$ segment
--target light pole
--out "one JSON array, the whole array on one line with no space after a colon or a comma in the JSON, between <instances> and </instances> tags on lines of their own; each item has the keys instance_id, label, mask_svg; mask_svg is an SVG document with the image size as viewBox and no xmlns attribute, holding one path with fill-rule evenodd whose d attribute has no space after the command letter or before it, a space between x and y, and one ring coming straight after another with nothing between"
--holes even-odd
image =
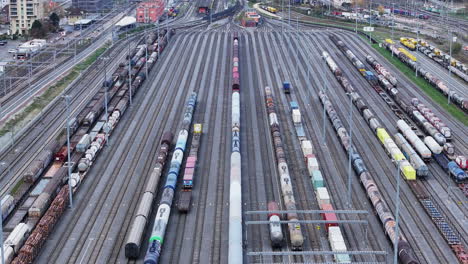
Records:
<instances>
[{"instance_id":1,"label":"light pole","mask_svg":"<svg viewBox=\"0 0 468 264\"><path fill-rule=\"evenodd\" d=\"M70 143L70 97L69 95L65 95L64 97L66 105L67 118L66 122L67 126L67 146L68 166L68 181L69 189L70 209L74 208L73 207L72 193L71 176L71 172Z\"/></svg>"},{"instance_id":2,"label":"light pole","mask_svg":"<svg viewBox=\"0 0 468 264\"><path fill-rule=\"evenodd\" d=\"M451 68L450 66L453 66L451 65L452 57L452 44L454 37L453 38L453 33L450 29L450 44L449 51L450 55L448 56L450 56L449 61L449 67L448 66L449 71L449 75L451 78Z\"/></svg>"},{"instance_id":3,"label":"light pole","mask_svg":"<svg viewBox=\"0 0 468 264\"><path fill-rule=\"evenodd\" d=\"M352 113L353 115L352 97L351 93L347 93L350 99L349 103L350 107L349 113L349 121L348 119L349 127L349 135L350 139L349 143L348 154L349 161L348 162L348 205L350 209L352 205L352 193L351 186L352 182L351 171L352 155L351 157L352 147L352 134L353 122L353 118Z\"/></svg>"},{"instance_id":4,"label":"light pole","mask_svg":"<svg viewBox=\"0 0 468 264\"><path fill-rule=\"evenodd\" d=\"M101 59L104 65L104 80L103 85L105 93L104 92L105 98L105 123L106 121L105 137L106 145L108 145L108 139L109 141L108 135L109 129L110 129L108 121L108 95L107 97L108 89L109 89L107 79L107 75L106 70L107 72L107 66L104 62L110 58L108 57L102 57L102 59Z\"/></svg>"},{"instance_id":5,"label":"light pole","mask_svg":"<svg viewBox=\"0 0 468 264\"><path fill-rule=\"evenodd\" d=\"M395 230L394 252L394 262L392 263L397 264L398 262L398 247L399 227L399 220L400 200L400 161L397 161L397 168L396 173L397 183L396 202L396 206L395 215L396 213L395 219L396 223Z\"/></svg>"},{"instance_id":6,"label":"light pole","mask_svg":"<svg viewBox=\"0 0 468 264\"><path fill-rule=\"evenodd\" d=\"M1 211L2 203L2 199L0 199L0 241L2 260L2 264L6 263L5 262L4 246L3 235L3 212ZM5 166L3 167L8 168L8 178L10 178L11 168L9 165L8 167L6 162L1 162L0 165Z\"/></svg>"},{"instance_id":7,"label":"light pole","mask_svg":"<svg viewBox=\"0 0 468 264\"><path fill-rule=\"evenodd\" d=\"M392 30L391 34L392 34L391 38L393 39L391 39L393 42L394 36L394 30L395 24L394 20L395 14L394 16L395 10L395 3L392 3L392 8L393 6L392 13ZM391 48L392 54L392 58L394 55L393 48L392 50Z\"/></svg>"},{"instance_id":8,"label":"light pole","mask_svg":"<svg viewBox=\"0 0 468 264\"><path fill-rule=\"evenodd\" d=\"M356 17L355 22L355 32L357 35L357 30L358 14L357 1L354 2L355 8L355 13Z\"/></svg>"}]
</instances>

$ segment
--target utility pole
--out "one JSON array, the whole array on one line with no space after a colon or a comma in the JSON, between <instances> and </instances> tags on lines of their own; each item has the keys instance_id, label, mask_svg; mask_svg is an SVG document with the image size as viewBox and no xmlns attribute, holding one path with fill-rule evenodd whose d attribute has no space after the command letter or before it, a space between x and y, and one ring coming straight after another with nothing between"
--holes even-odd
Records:
<instances>
[{"instance_id":1,"label":"utility pole","mask_svg":"<svg viewBox=\"0 0 468 264\"><path fill-rule=\"evenodd\" d=\"M71 210L73 207L72 191L71 180L71 169L70 140L70 97L69 95L65 95L64 97L66 105L67 118L66 122L67 126L67 146L68 166L68 176L69 194L70 204L69 206Z\"/></svg>"},{"instance_id":2,"label":"utility pole","mask_svg":"<svg viewBox=\"0 0 468 264\"><path fill-rule=\"evenodd\" d=\"M131 78L131 58L132 60L130 53L130 46L131 42L129 39L128 50L128 75L129 93L130 105L132 105L132 95Z\"/></svg>"},{"instance_id":3,"label":"utility pole","mask_svg":"<svg viewBox=\"0 0 468 264\"><path fill-rule=\"evenodd\" d=\"M106 145L108 145L109 138L108 135L109 130L108 115L108 95L107 97L108 90L107 73L107 65L104 64L104 81L105 99L105 117L106 125L107 129L105 131L105 135ZM108 59L108 57L104 57L102 58L103 62Z\"/></svg>"},{"instance_id":4,"label":"utility pole","mask_svg":"<svg viewBox=\"0 0 468 264\"><path fill-rule=\"evenodd\" d=\"M394 20L395 14L394 16L395 10L394 12L395 8L395 3L392 3L393 8L392 11L392 33L391 31L392 37L391 36L393 42L394 36L394 30L395 24ZM393 48L392 50L391 48L392 52L392 58L394 55Z\"/></svg>"},{"instance_id":5,"label":"utility pole","mask_svg":"<svg viewBox=\"0 0 468 264\"><path fill-rule=\"evenodd\" d=\"M352 206L352 193L351 186L352 182L351 169L351 158L352 160L351 153L353 151L348 151L348 200L348 205L350 209ZM351 93L347 93L350 99L349 103L350 107L349 113L349 121L348 119L349 127L349 133L350 141L349 150L353 149L352 146L352 137L353 119L353 115L352 117L353 111L352 98Z\"/></svg>"},{"instance_id":6,"label":"utility pole","mask_svg":"<svg viewBox=\"0 0 468 264\"><path fill-rule=\"evenodd\" d=\"M1 262L3 264L5 264L4 244L3 235L3 215L0 209L0 238L1 253L2 257ZM8 168L8 179L10 179L11 173L11 167L5 162L1 162L0 165L5 166L3 167ZM0 199L0 208L2 207L2 199Z\"/></svg>"},{"instance_id":7,"label":"utility pole","mask_svg":"<svg viewBox=\"0 0 468 264\"><path fill-rule=\"evenodd\" d=\"M357 1L354 2L355 8L355 13L356 17L355 22L355 32L357 35L357 30L358 14Z\"/></svg>"},{"instance_id":8,"label":"utility pole","mask_svg":"<svg viewBox=\"0 0 468 264\"><path fill-rule=\"evenodd\" d=\"M372 22L372 15L371 10L372 0L369 3L369 27L372 27L371 20ZM372 37L372 31L370 31L369 34L369 40L371 44L372 42L371 39L372 41L371 35Z\"/></svg>"},{"instance_id":9,"label":"utility pole","mask_svg":"<svg viewBox=\"0 0 468 264\"><path fill-rule=\"evenodd\" d=\"M449 51L450 55L448 56L450 56L449 61L449 67L448 66L449 72L449 77L451 77L451 68L450 66L453 66L451 65L452 57L452 45L453 39L454 39L452 30L450 30L450 44Z\"/></svg>"},{"instance_id":10,"label":"utility pole","mask_svg":"<svg viewBox=\"0 0 468 264\"><path fill-rule=\"evenodd\" d=\"M393 263L397 264L398 262L398 248L399 228L399 220L400 200L400 161L397 161L397 169L396 173L397 183L396 202L396 206L395 215L396 213L395 219L396 223L395 230L394 252L394 259Z\"/></svg>"}]
</instances>

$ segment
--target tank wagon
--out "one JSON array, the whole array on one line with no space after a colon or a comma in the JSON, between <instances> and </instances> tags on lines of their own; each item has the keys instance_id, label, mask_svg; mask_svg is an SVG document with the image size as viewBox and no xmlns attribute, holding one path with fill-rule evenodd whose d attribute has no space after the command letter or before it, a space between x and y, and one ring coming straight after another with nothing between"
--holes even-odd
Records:
<instances>
[{"instance_id":1,"label":"tank wagon","mask_svg":"<svg viewBox=\"0 0 468 264\"><path fill-rule=\"evenodd\" d=\"M342 72L326 51L323 51L323 57L327 62L327 63L344 90L351 97L352 101L378 138L387 153L401 170L402 173L405 179L410 180L416 180L416 171L406 159L402 152L396 145L392 138L389 135L386 130L381 124L382 124L377 117L368 107L366 102L364 100L350 83L346 77L342 75ZM363 64L356 58L354 63L358 65Z\"/></svg>"},{"instance_id":2,"label":"tank wagon","mask_svg":"<svg viewBox=\"0 0 468 264\"><path fill-rule=\"evenodd\" d=\"M233 60L232 96L231 119L231 151L230 166L229 209L229 238L228 261L229 264L243 264L242 227L242 201L241 174L240 133L240 75L238 71L239 69L239 37L237 32L234 32L233 39L233 52L232 56Z\"/></svg>"},{"instance_id":3,"label":"tank wagon","mask_svg":"<svg viewBox=\"0 0 468 264\"><path fill-rule=\"evenodd\" d=\"M96 156L103 147L106 140L105 132L111 133L125 111L129 101L129 92L127 83L128 71L125 67L126 63L121 63L110 79L103 83L104 88L99 91L78 115L77 117L71 120L71 134L70 144L71 156L69 161L66 146L60 147L64 140L58 142L56 147L52 145L44 149L44 153L38 157L35 168L31 168L29 175L25 175L24 179L29 183L39 178L41 168L47 172L42 177L49 180L39 195L35 194L29 195L38 197L29 209L28 224L31 224L27 232L23 232L26 241L20 249L15 246L14 253L18 256L11 262L16 264L33 262L68 204L69 193L69 186L63 184L68 181L68 164L71 164L71 170L76 172L72 173L70 181L73 193L77 190ZM104 89L108 89L110 115L107 123L104 113ZM143 79L139 83L137 75L132 85L134 94L141 86ZM45 170L46 165L50 156L52 151L54 162L50 168ZM126 75L121 74L126 69ZM32 229L31 235L27 236Z\"/></svg>"},{"instance_id":4,"label":"tank wagon","mask_svg":"<svg viewBox=\"0 0 468 264\"><path fill-rule=\"evenodd\" d=\"M420 75L426 80L434 87L457 104L463 111L468 111L468 99L454 91L449 89L447 85L420 65L419 66L413 58L412 60L412 55L405 50L396 46L393 42L387 41L382 44L389 50L393 52L402 62L406 64L415 71L417 70Z\"/></svg>"},{"instance_id":5,"label":"tank wagon","mask_svg":"<svg viewBox=\"0 0 468 264\"><path fill-rule=\"evenodd\" d=\"M376 210L387 236L393 244L398 239L398 246L399 250L398 255L401 262L405 264L415 264L419 263L414 257L414 252L404 236L400 234L398 238L396 236L395 229L396 222L387 204L383 198L371 174L367 169L364 162L357 150L349 145L349 135L347 131L344 127L327 95L320 91L319 96L321 103L325 106L326 112L337 134L339 139L347 153L351 152L350 155L353 168L357 175L360 179L369 199Z\"/></svg>"},{"instance_id":6,"label":"tank wagon","mask_svg":"<svg viewBox=\"0 0 468 264\"><path fill-rule=\"evenodd\" d=\"M190 96L186 104L184 112L184 118L182 124L182 129L179 131L173 155L171 160L169 169L165 184L164 183L163 191L152 229L149 241L149 246L144 259L144 263L151 264L158 264L163 241L170 214L171 208L181 165L183 159L190 128L197 98L197 93L193 92Z\"/></svg>"},{"instance_id":7,"label":"tank wagon","mask_svg":"<svg viewBox=\"0 0 468 264\"><path fill-rule=\"evenodd\" d=\"M275 108L275 103L272 91L270 87L265 87L265 99L267 111L269 118L269 122L275 154L277 162L277 168L280 176L281 188L284 203L286 210L291 211L297 210L289 171L285 153L277 115ZM302 250L304 239L300 223L289 223L288 227L291 245L292 250ZM289 221L294 221L299 219L296 213L288 213L286 216Z\"/></svg>"},{"instance_id":8,"label":"tank wagon","mask_svg":"<svg viewBox=\"0 0 468 264\"><path fill-rule=\"evenodd\" d=\"M137 208L138 208L132 222L125 245L125 256L128 258L138 258L140 252L141 244L145 229L152 211L153 203L157 193L157 187L167 160L170 150L173 138L173 134L168 131L164 133L160 142L160 147L157 156L157 160L155 166L147 180Z\"/></svg>"}]
</instances>

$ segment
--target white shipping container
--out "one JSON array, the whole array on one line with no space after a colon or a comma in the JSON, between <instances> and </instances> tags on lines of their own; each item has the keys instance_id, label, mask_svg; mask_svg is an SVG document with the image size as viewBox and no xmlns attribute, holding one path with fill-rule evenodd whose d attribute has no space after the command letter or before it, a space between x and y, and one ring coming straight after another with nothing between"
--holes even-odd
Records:
<instances>
[{"instance_id":1,"label":"white shipping container","mask_svg":"<svg viewBox=\"0 0 468 264\"><path fill-rule=\"evenodd\" d=\"M340 241L334 242L330 241L331 247L333 251L347 251L347 249L345 243Z\"/></svg>"},{"instance_id":2,"label":"white shipping container","mask_svg":"<svg viewBox=\"0 0 468 264\"><path fill-rule=\"evenodd\" d=\"M296 123L301 123L301 114L299 110L300 109L293 109L292 112L293 122Z\"/></svg>"},{"instance_id":3,"label":"white shipping container","mask_svg":"<svg viewBox=\"0 0 468 264\"><path fill-rule=\"evenodd\" d=\"M304 157L306 157L308 155L313 154L313 147L311 141L307 140L305 140L301 142L301 146Z\"/></svg>"},{"instance_id":4,"label":"white shipping container","mask_svg":"<svg viewBox=\"0 0 468 264\"><path fill-rule=\"evenodd\" d=\"M312 176L314 170L319 170L319 167L317 159L314 157L308 157L307 162L307 166L309 174L309 176Z\"/></svg>"},{"instance_id":5,"label":"white shipping container","mask_svg":"<svg viewBox=\"0 0 468 264\"><path fill-rule=\"evenodd\" d=\"M330 197L328 193L327 188L323 187L318 187L316 191L316 194L320 209L321 207L322 209L322 205L325 204L330 204Z\"/></svg>"},{"instance_id":6,"label":"white shipping container","mask_svg":"<svg viewBox=\"0 0 468 264\"><path fill-rule=\"evenodd\" d=\"M335 242L344 242L344 239L341 232L340 227L336 226L330 226L328 229L328 236L330 243Z\"/></svg>"}]
</instances>

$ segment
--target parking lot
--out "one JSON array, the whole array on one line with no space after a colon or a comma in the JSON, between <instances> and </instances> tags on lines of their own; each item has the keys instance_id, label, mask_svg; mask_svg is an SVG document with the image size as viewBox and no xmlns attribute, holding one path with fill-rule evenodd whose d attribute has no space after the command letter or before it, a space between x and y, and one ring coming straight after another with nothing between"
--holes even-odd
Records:
<instances>
[{"instance_id":1,"label":"parking lot","mask_svg":"<svg viewBox=\"0 0 468 264\"><path fill-rule=\"evenodd\" d=\"M0 61L12 61L13 59L13 57L11 53L8 53L8 50L11 49L15 49L21 42L17 40L6 40L8 41L6 45L2 46L0 46Z\"/></svg>"}]
</instances>

